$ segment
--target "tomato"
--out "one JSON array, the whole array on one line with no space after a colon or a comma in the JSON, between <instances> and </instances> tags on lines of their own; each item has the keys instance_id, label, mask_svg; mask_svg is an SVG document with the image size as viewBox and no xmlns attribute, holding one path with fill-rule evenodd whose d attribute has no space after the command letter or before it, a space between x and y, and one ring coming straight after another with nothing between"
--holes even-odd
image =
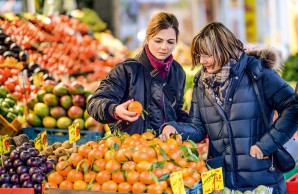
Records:
<instances>
[{"instance_id":1,"label":"tomato","mask_svg":"<svg viewBox=\"0 0 298 194\"><path fill-rule=\"evenodd\" d=\"M135 101L131 102L128 106L128 111L133 112L137 112L138 114L142 114L143 110L143 107L141 103L137 101Z\"/></svg>"}]
</instances>

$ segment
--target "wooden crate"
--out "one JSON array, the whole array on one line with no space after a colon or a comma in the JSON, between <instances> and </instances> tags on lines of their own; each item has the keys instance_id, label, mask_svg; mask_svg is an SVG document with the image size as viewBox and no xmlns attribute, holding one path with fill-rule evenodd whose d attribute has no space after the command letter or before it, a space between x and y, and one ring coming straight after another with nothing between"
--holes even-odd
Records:
<instances>
[{"instance_id":1,"label":"wooden crate","mask_svg":"<svg viewBox=\"0 0 298 194\"><path fill-rule=\"evenodd\" d=\"M10 137L14 137L15 136L20 132L22 128L22 123L17 119L19 118L15 118L11 123L6 120L1 114L0 116L0 135L4 135L8 134Z\"/></svg>"}]
</instances>

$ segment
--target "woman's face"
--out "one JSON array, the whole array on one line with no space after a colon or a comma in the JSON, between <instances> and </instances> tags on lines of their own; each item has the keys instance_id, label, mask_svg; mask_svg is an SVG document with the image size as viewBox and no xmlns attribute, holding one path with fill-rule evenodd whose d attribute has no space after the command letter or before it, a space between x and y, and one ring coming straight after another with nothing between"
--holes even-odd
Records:
<instances>
[{"instance_id":1,"label":"woman's face","mask_svg":"<svg viewBox=\"0 0 298 194\"><path fill-rule=\"evenodd\" d=\"M177 40L176 39L176 34L174 29L172 28L167 28L169 29L164 29L160 31L154 36L148 39L148 47L152 55L156 57L159 60L163 61L172 54L174 48L175 48Z\"/></svg>"},{"instance_id":2,"label":"woman's face","mask_svg":"<svg viewBox=\"0 0 298 194\"><path fill-rule=\"evenodd\" d=\"M215 61L213 56L211 55L202 54L198 57L200 57L200 64L202 64L204 68L205 68L207 72L213 74L218 72L222 69L221 68L219 65L215 64Z\"/></svg>"}]
</instances>

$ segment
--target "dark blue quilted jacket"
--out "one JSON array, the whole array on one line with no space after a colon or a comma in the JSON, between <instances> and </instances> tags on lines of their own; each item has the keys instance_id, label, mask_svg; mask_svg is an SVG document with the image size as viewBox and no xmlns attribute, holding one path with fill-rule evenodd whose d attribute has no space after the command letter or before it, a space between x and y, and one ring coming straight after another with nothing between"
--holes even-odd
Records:
<instances>
[{"instance_id":1,"label":"dark blue quilted jacket","mask_svg":"<svg viewBox=\"0 0 298 194\"><path fill-rule=\"evenodd\" d=\"M294 91L279 75L271 66L268 59L260 59L255 56L249 56L245 53L243 53L238 63L231 73L231 80L223 106L223 110L231 127L229 131L226 124L221 118L216 110L214 105L206 97L200 76L200 71L196 77L192 100L192 104L190 112L191 124L173 122L169 124L175 127L184 139L190 138L196 142L203 140L208 135L210 141L208 159L219 160L223 158L223 164L226 168L225 185L226 187L241 191L252 190L261 184L273 187L273 194L283 194L287 193L286 185L282 173L276 170L273 173L268 171L272 163L271 155L278 147L274 141L279 142L283 144L292 137L298 128L298 104L294 96ZM275 139L273 140L266 132L257 98L252 83L252 79L255 79L262 94L261 96L264 102L268 121L272 121L274 110L278 111L279 117L274 123L270 122L270 132ZM266 156L270 156L269 159L259 160L250 156L250 147L256 143ZM267 50L263 52L269 57L274 54Z\"/></svg>"}]
</instances>

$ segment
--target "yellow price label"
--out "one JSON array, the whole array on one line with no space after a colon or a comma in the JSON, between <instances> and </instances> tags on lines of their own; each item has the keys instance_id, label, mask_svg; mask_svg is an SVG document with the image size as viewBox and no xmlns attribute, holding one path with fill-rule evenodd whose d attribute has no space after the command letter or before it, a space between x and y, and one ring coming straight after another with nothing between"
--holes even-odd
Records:
<instances>
[{"instance_id":1,"label":"yellow price label","mask_svg":"<svg viewBox=\"0 0 298 194\"><path fill-rule=\"evenodd\" d=\"M42 149L41 136L40 132L34 140L34 144L35 148L39 150L40 152Z\"/></svg>"},{"instance_id":2,"label":"yellow price label","mask_svg":"<svg viewBox=\"0 0 298 194\"><path fill-rule=\"evenodd\" d=\"M2 136L0 136L0 155L4 154L3 153L3 147L2 140Z\"/></svg>"},{"instance_id":3,"label":"yellow price label","mask_svg":"<svg viewBox=\"0 0 298 194\"><path fill-rule=\"evenodd\" d=\"M179 171L171 173L170 178L170 182L173 193L174 194L186 194L184 186L183 178L182 173L182 171Z\"/></svg>"},{"instance_id":4,"label":"yellow price label","mask_svg":"<svg viewBox=\"0 0 298 194\"><path fill-rule=\"evenodd\" d=\"M69 135L69 139L70 143L73 143L80 139L80 131L79 122L76 122L74 123L68 127Z\"/></svg>"},{"instance_id":5,"label":"yellow price label","mask_svg":"<svg viewBox=\"0 0 298 194\"><path fill-rule=\"evenodd\" d=\"M43 83L44 82L43 77L44 76L43 72L37 72L39 73L35 73L31 76L33 76L33 84L36 86L41 86Z\"/></svg>"},{"instance_id":6,"label":"yellow price label","mask_svg":"<svg viewBox=\"0 0 298 194\"><path fill-rule=\"evenodd\" d=\"M4 135L3 137L2 135L2 153L5 154L10 152L9 140L9 136L8 135Z\"/></svg>"},{"instance_id":7,"label":"yellow price label","mask_svg":"<svg viewBox=\"0 0 298 194\"><path fill-rule=\"evenodd\" d=\"M224 188L223 175L222 171L222 167L218 167L220 168L213 169L201 174L202 184L203 190L203 194L207 194L211 193L215 190L220 190Z\"/></svg>"},{"instance_id":8,"label":"yellow price label","mask_svg":"<svg viewBox=\"0 0 298 194\"><path fill-rule=\"evenodd\" d=\"M48 139L47 132L45 131L43 132L42 132L40 136L41 136L41 141L42 149L46 148L48 145Z\"/></svg>"}]
</instances>

